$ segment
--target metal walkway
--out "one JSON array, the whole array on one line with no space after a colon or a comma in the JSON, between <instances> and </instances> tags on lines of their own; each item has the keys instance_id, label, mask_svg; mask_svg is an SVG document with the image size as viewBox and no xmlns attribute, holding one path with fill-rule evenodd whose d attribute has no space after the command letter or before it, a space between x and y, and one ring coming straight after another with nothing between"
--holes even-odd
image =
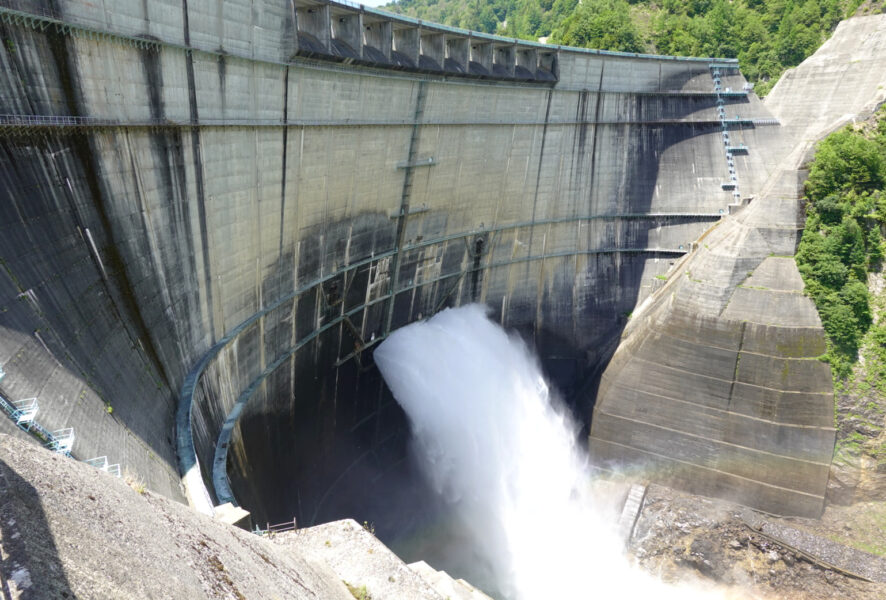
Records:
<instances>
[{"instance_id":1,"label":"metal walkway","mask_svg":"<svg viewBox=\"0 0 886 600\"><path fill-rule=\"evenodd\" d=\"M56 453L71 457L75 436L73 428L67 428L51 431L37 422L36 417L39 411L38 399L33 397L15 401L8 398L4 393L0 392L0 408L16 425L20 429L38 439L47 448ZM120 478L121 471L119 464L108 465L107 456L88 460L84 462ZM1 364L0 367L0 382L4 379L6 374Z\"/></svg>"},{"instance_id":2,"label":"metal walkway","mask_svg":"<svg viewBox=\"0 0 886 600\"><path fill-rule=\"evenodd\" d=\"M361 127L413 127L417 122L411 119L380 120L364 119L336 119L332 120L316 119L201 119L196 121L163 119L123 120L91 116L0 114L0 133L22 133L37 129L46 129L65 132L103 129L150 129L155 130L189 128L248 128ZM692 126L721 127L725 130L734 128L753 127L763 124L778 124L777 120L766 119L726 118L725 113L721 112L718 119L612 119L604 120L582 119L540 120L463 120L453 121L441 120L421 121L419 125L444 127L537 126L569 126L584 125L615 126L628 125L653 127L687 125Z\"/></svg>"}]
</instances>

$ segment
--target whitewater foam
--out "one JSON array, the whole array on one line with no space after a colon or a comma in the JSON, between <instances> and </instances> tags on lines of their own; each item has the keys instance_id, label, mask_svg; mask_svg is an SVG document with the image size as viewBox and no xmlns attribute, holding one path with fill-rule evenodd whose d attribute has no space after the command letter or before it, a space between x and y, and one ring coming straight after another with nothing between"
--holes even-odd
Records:
<instances>
[{"instance_id":1,"label":"whitewater foam","mask_svg":"<svg viewBox=\"0 0 886 600\"><path fill-rule=\"evenodd\" d=\"M535 357L518 336L510 335L487 318L485 306L471 305L442 311L428 320L398 329L373 354L388 386L409 417L413 433L414 450L433 489L441 496L471 533L473 549L502 597L517 600L620 596L628 598L693 598L695 591L668 586L629 565L609 514L600 507L591 492L592 477L586 456L576 442L576 428L551 393Z\"/></svg>"}]
</instances>

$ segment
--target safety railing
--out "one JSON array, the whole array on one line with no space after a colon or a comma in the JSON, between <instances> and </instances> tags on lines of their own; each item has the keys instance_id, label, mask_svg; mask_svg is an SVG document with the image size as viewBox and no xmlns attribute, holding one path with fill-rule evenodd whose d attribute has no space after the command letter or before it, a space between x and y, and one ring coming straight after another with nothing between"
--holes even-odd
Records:
<instances>
[{"instance_id":1,"label":"safety railing","mask_svg":"<svg viewBox=\"0 0 886 600\"><path fill-rule=\"evenodd\" d=\"M409 119L393 120L370 120L348 119L326 120L304 119L291 120L273 119L201 119L197 121L179 121L167 119L151 119L126 121L89 116L45 115L20 115L0 114L0 127L102 128L106 127L147 128L210 127L390 127L411 126L415 123ZM754 125L756 120L737 117L725 118L725 113L720 113L720 119L574 119L570 118L555 120L423 120L420 125L445 127L460 126L480 127L489 126L526 126L543 125L552 126L567 125L712 125L723 123L730 125Z\"/></svg>"},{"instance_id":2,"label":"safety railing","mask_svg":"<svg viewBox=\"0 0 886 600\"><path fill-rule=\"evenodd\" d=\"M121 476L120 465L118 464L109 464L107 456L103 456L86 460L85 463L107 473L119 478Z\"/></svg>"},{"instance_id":3,"label":"safety railing","mask_svg":"<svg viewBox=\"0 0 886 600\"><path fill-rule=\"evenodd\" d=\"M16 422L17 425L25 431L29 430L35 418L39 408L37 398L33 397L11 403L15 409L15 413L11 416Z\"/></svg>"},{"instance_id":4,"label":"safety railing","mask_svg":"<svg viewBox=\"0 0 886 600\"><path fill-rule=\"evenodd\" d=\"M277 533L288 531L293 531L297 529L297 523L295 518L291 521L278 524L266 523L266 527L262 530L257 524L253 532L255 534L261 536L272 536Z\"/></svg>"},{"instance_id":5,"label":"safety railing","mask_svg":"<svg viewBox=\"0 0 886 600\"><path fill-rule=\"evenodd\" d=\"M53 440L46 446L51 450L59 454L70 455L75 438L75 436L73 428L64 428L52 432Z\"/></svg>"},{"instance_id":6,"label":"safety railing","mask_svg":"<svg viewBox=\"0 0 886 600\"><path fill-rule=\"evenodd\" d=\"M95 458L86 460L85 463L96 468L100 470L105 470L108 466L108 461L107 456L102 456Z\"/></svg>"},{"instance_id":7,"label":"safety railing","mask_svg":"<svg viewBox=\"0 0 886 600\"><path fill-rule=\"evenodd\" d=\"M36 416L39 410L38 398L33 397L15 401L8 399L4 394L0 392L0 409L21 429L41 441L45 447L57 453L70 457L75 439L74 429L70 427L51 431L46 428L36 421ZM106 455L83 461L90 465L117 477L121 477L121 468L119 464L109 464ZM0 381L7 375L0 364Z\"/></svg>"}]
</instances>

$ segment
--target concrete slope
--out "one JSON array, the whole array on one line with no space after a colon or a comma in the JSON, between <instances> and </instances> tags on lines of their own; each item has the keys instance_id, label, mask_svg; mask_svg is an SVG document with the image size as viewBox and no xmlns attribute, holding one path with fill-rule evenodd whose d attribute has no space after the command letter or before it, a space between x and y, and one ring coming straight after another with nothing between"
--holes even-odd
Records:
<instances>
[{"instance_id":1,"label":"concrete slope","mask_svg":"<svg viewBox=\"0 0 886 600\"><path fill-rule=\"evenodd\" d=\"M449 574L444 571L438 571L423 561L418 561L407 566L419 575L444 597L450 600L491 600L488 596L475 588L463 579L453 579Z\"/></svg>"},{"instance_id":2,"label":"concrete slope","mask_svg":"<svg viewBox=\"0 0 886 600\"><path fill-rule=\"evenodd\" d=\"M786 72L765 99L765 106L787 126L796 130L803 139L814 141L820 137L821 133L873 110L886 99L886 75L883 68L883 57L886 52L886 15L880 15L849 19L840 23L831 38L799 66Z\"/></svg>"},{"instance_id":3,"label":"concrete slope","mask_svg":"<svg viewBox=\"0 0 886 600\"><path fill-rule=\"evenodd\" d=\"M444 600L447 596L409 567L370 532L351 518L290 532L285 532L274 536L273 543L329 565L339 578L349 584L355 590L366 590L366 597L381 600L395 600L401 598L420 600Z\"/></svg>"},{"instance_id":4,"label":"concrete slope","mask_svg":"<svg viewBox=\"0 0 886 600\"><path fill-rule=\"evenodd\" d=\"M802 294L803 284L793 259L804 217L799 200L805 175L802 165L815 141L841 123L876 106L884 96L886 53L886 19L883 15L845 21L821 50L786 76L767 99L766 107L783 120L783 139L755 136L765 176L754 177L751 190L757 194L750 206L722 221L698 241L692 254L674 269L667 284L637 311L602 379L592 422L591 447L598 460L614 465L645 464L650 477L697 493L731 499L771 513L812 516L821 514L834 441L833 394L829 367L816 359L825 351L824 334L813 302Z\"/></svg>"},{"instance_id":5,"label":"concrete slope","mask_svg":"<svg viewBox=\"0 0 886 600\"><path fill-rule=\"evenodd\" d=\"M346 600L354 598L327 565L306 560L298 550L284 549L249 532L220 523L146 490L137 483L134 490L121 480L83 464L0 434L0 570L3 597L13 600L60 600L68 597L83 600L139 600L150 597L173 600L224 599L263 599Z\"/></svg>"}]
</instances>

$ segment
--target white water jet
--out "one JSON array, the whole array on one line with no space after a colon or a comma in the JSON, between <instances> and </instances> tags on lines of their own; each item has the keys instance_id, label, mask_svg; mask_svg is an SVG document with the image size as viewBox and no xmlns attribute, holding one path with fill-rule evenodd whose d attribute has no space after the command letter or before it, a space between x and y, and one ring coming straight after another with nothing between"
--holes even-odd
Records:
<instances>
[{"instance_id":1,"label":"white water jet","mask_svg":"<svg viewBox=\"0 0 886 600\"><path fill-rule=\"evenodd\" d=\"M410 418L416 452L433 489L448 503L471 533L474 550L486 565L501 596L512 600L542 600L566 598L693 598L696 594L690 590L668 586L630 566L623 554L621 542L590 494L591 477L586 457L576 443L576 430L563 410L556 409L535 357L518 337L510 335L486 317L486 308L476 304L442 311L430 319L397 330L374 352L375 360L393 394Z\"/></svg>"}]
</instances>

